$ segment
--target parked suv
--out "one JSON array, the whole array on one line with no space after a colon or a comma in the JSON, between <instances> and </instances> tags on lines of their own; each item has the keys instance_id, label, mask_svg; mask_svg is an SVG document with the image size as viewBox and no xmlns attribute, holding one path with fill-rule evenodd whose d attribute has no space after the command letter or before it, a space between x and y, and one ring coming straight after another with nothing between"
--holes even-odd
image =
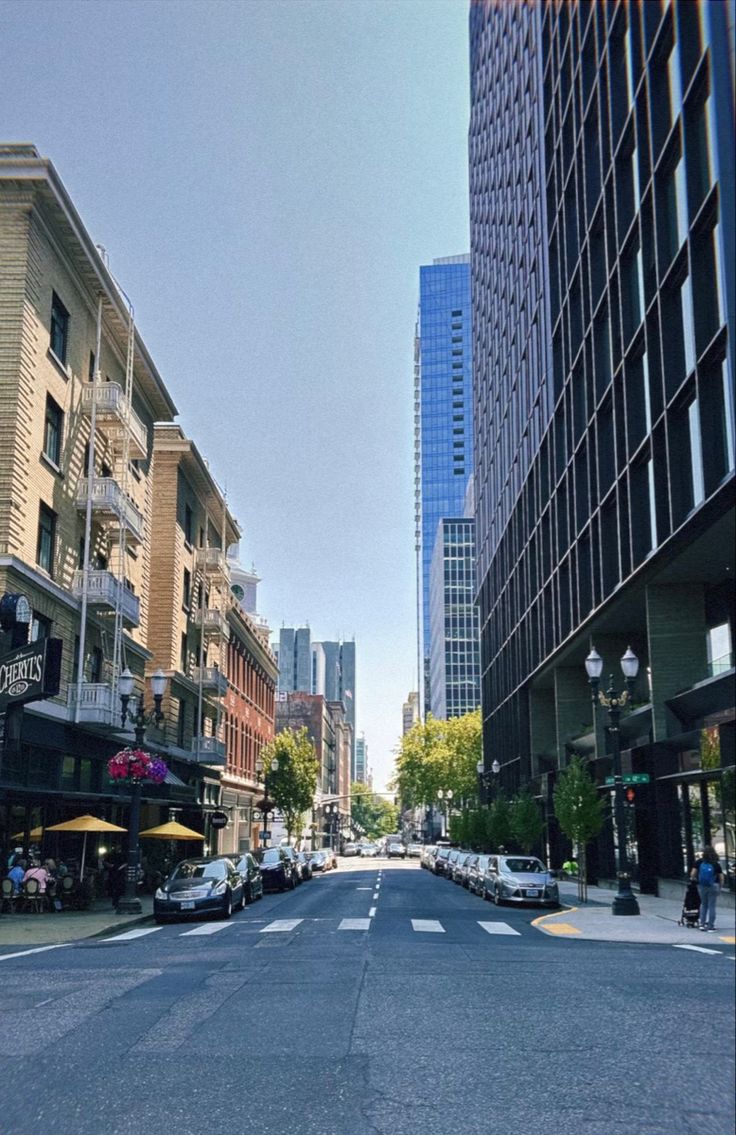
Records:
<instances>
[{"instance_id":1,"label":"parked suv","mask_svg":"<svg viewBox=\"0 0 736 1135\"><path fill-rule=\"evenodd\" d=\"M286 852L285 848L273 847L260 852L260 866L264 891L283 891L296 888L297 883L297 877L295 861Z\"/></svg>"}]
</instances>

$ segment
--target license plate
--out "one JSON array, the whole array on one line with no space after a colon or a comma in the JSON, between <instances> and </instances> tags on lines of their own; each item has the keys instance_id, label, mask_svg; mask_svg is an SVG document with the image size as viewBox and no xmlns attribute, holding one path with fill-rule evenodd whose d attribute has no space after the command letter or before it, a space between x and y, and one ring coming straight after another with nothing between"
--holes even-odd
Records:
<instances>
[{"instance_id":1,"label":"license plate","mask_svg":"<svg viewBox=\"0 0 736 1135\"><path fill-rule=\"evenodd\" d=\"M195 907L195 901L182 901L180 905L181 909L193 910Z\"/></svg>"},{"instance_id":2,"label":"license plate","mask_svg":"<svg viewBox=\"0 0 736 1135\"><path fill-rule=\"evenodd\" d=\"M536 889L528 889L527 892L527 896L530 897L537 897L539 893L540 892Z\"/></svg>"}]
</instances>

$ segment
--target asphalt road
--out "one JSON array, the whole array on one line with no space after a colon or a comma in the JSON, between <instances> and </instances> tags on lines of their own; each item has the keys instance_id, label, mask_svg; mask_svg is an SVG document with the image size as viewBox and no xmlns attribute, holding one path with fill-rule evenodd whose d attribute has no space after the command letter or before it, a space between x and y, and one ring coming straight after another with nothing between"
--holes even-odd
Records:
<instances>
[{"instance_id":1,"label":"asphalt road","mask_svg":"<svg viewBox=\"0 0 736 1135\"><path fill-rule=\"evenodd\" d=\"M292 893L267 897L226 922L142 926L140 930L16 957L0 953L0 1064L3 1085L0 1126L4 1135L198 1135L220 1131L269 1135L495 1135L580 1135L733 1135L734 959L656 946L558 940L540 934L531 924L540 911L492 906L411 864L350 860Z\"/></svg>"}]
</instances>

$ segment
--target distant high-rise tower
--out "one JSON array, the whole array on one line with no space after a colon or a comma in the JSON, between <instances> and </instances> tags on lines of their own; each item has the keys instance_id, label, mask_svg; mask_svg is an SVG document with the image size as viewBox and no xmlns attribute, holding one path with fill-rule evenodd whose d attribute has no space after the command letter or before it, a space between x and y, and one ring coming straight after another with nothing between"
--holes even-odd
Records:
<instances>
[{"instance_id":1,"label":"distant high-rise tower","mask_svg":"<svg viewBox=\"0 0 736 1135\"><path fill-rule=\"evenodd\" d=\"M402 710L402 735L406 735L420 719L419 706L419 696L418 692L414 691L408 694L407 700L403 703Z\"/></svg>"},{"instance_id":2,"label":"distant high-rise tower","mask_svg":"<svg viewBox=\"0 0 736 1135\"><path fill-rule=\"evenodd\" d=\"M471 517L444 518L439 522L431 568L430 591L430 616L431 620L430 665L431 709L434 717L442 719L454 718L477 709L480 704L480 672L478 611L474 603L475 585L475 520Z\"/></svg>"},{"instance_id":3,"label":"distant high-rise tower","mask_svg":"<svg viewBox=\"0 0 736 1135\"><path fill-rule=\"evenodd\" d=\"M429 671L430 637L429 595L431 563L439 522L443 517L462 516L467 481L473 469L473 442L470 259L468 254L436 260L420 268L419 308L415 342L415 523L418 587L418 662L425 713L431 706Z\"/></svg>"},{"instance_id":4,"label":"distant high-rise tower","mask_svg":"<svg viewBox=\"0 0 736 1135\"><path fill-rule=\"evenodd\" d=\"M353 767L355 763L356 666L355 641L323 641L312 645L314 658L311 670L318 680L311 692L323 694L328 701L342 701L346 710L346 718L352 727L353 737L351 760Z\"/></svg>"},{"instance_id":5,"label":"distant high-rise tower","mask_svg":"<svg viewBox=\"0 0 736 1135\"><path fill-rule=\"evenodd\" d=\"M368 746L363 733L355 740L355 758L352 776L353 781L362 783L366 783L367 775Z\"/></svg>"},{"instance_id":6,"label":"distant high-rise tower","mask_svg":"<svg viewBox=\"0 0 736 1135\"><path fill-rule=\"evenodd\" d=\"M309 627L291 628L281 627L280 632L278 653L279 671L279 692L290 692L299 691L312 693L312 665L311 633Z\"/></svg>"}]
</instances>

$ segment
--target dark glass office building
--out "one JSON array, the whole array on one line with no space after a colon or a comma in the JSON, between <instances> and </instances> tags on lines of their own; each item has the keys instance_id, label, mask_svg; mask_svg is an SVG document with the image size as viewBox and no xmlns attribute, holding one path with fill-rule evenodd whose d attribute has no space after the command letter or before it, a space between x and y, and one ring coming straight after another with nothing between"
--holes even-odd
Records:
<instances>
[{"instance_id":1,"label":"dark glass office building","mask_svg":"<svg viewBox=\"0 0 736 1135\"><path fill-rule=\"evenodd\" d=\"M585 755L603 794L612 764L602 711L593 711L584 663L592 642L621 683L618 660L630 643L641 663L634 710L622 720L623 770L649 775L627 808L629 849L642 888L653 890L681 874L702 843L712 842L734 870L734 687L733 683L734 433L731 336L734 325L733 27L721 2L539 3L500 4L478 0L470 9L471 119L469 135L478 569L483 709L487 760L498 758L507 790L529 783L547 811L547 841L554 862L565 849L552 818L552 792L557 774L575 752ZM614 835L608 822L595 850L592 869L603 877L614 877Z\"/></svg>"},{"instance_id":2,"label":"dark glass office building","mask_svg":"<svg viewBox=\"0 0 736 1135\"><path fill-rule=\"evenodd\" d=\"M423 701L425 712L432 708L429 674L430 632L430 571L438 524L443 517L462 516L467 483L473 468L472 373L470 274L470 257L466 254L437 260L420 268L419 308L415 347L415 522L418 580L419 672L424 684Z\"/></svg>"},{"instance_id":3,"label":"dark glass office building","mask_svg":"<svg viewBox=\"0 0 736 1135\"><path fill-rule=\"evenodd\" d=\"M438 525L430 576L430 679L432 694L432 712L435 717L445 720L476 710L480 704L479 630L477 609L475 605L475 522L472 517L442 518Z\"/></svg>"}]
</instances>

